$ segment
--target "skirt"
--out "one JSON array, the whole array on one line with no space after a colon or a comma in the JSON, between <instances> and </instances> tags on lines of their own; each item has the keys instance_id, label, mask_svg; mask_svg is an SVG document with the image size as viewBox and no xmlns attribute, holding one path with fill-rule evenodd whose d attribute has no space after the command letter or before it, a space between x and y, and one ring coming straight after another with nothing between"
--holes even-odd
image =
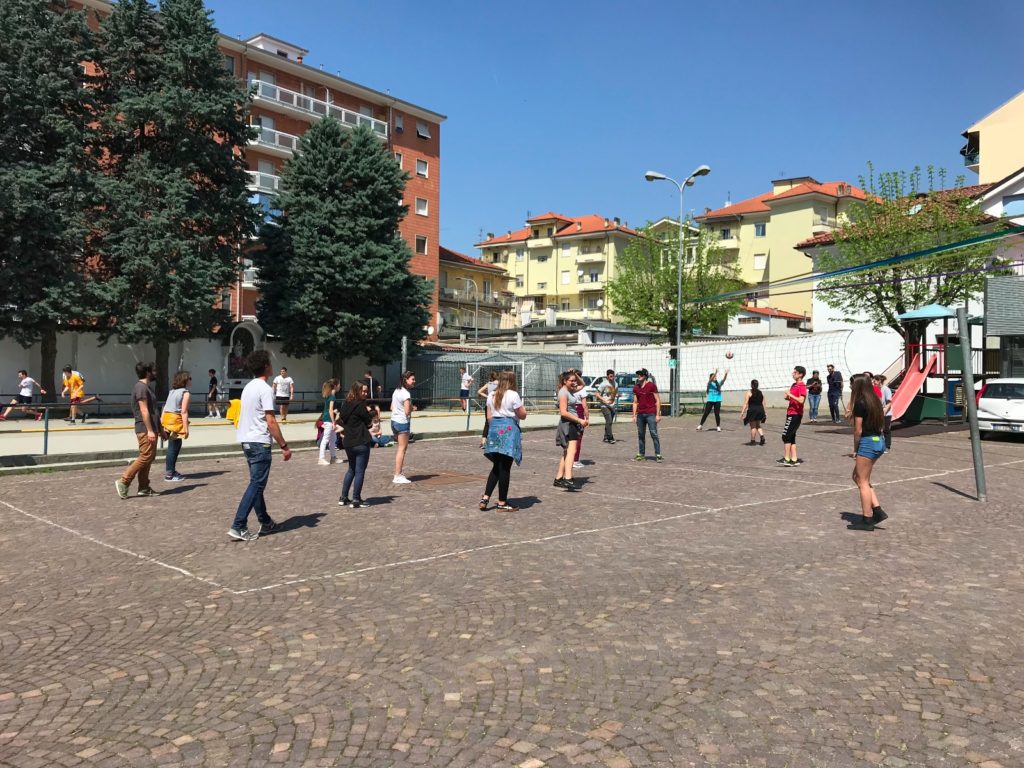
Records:
<instances>
[{"instance_id":1,"label":"skirt","mask_svg":"<svg viewBox=\"0 0 1024 768\"><path fill-rule=\"evenodd\" d=\"M762 405L755 405L753 406L748 406L746 417L743 419L743 423L746 425L753 421L757 421L763 424L766 420L766 412Z\"/></svg>"},{"instance_id":2,"label":"skirt","mask_svg":"<svg viewBox=\"0 0 1024 768\"><path fill-rule=\"evenodd\" d=\"M489 425L487 438L484 448L484 455L499 454L508 456L514 459L517 465L521 465L522 457L522 440L520 427L516 419L505 417L498 417L492 416Z\"/></svg>"}]
</instances>

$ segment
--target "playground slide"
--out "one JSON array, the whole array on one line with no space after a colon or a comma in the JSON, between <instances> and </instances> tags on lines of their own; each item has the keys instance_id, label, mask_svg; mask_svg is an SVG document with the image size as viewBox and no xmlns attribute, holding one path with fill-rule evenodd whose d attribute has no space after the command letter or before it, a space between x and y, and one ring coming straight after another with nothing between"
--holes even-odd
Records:
<instances>
[{"instance_id":1,"label":"playground slide","mask_svg":"<svg viewBox=\"0 0 1024 768\"><path fill-rule=\"evenodd\" d=\"M891 403L890 415L894 421L902 417L915 397L921 389L927 377L937 366L937 354L932 354L924 368L920 369L920 353L915 353L900 385L894 394Z\"/></svg>"}]
</instances>

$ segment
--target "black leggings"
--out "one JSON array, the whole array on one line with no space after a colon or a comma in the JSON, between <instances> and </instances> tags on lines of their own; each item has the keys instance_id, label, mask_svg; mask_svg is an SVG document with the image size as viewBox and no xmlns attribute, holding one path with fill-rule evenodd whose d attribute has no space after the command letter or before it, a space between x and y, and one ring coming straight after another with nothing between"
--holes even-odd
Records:
<instances>
[{"instance_id":1,"label":"black leggings","mask_svg":"<svg viewBox=\"0 0 1024 768\"><path fill-rule=\"evenodd\" d=\"M700 424L703 425L711 412L714 411L716 426L720 426L720 420L721 402L706 402Z\"/></svg>"},{"instance_id":2,"label":"black leggings","mask_svg":"<svg viewBox=\"0 0 1024 768\"><path fill-rule=\"evenodd\" d=\"M506 501L509 488L511 468L513 463L513 458L507 455L494 453L487 456L492 462L492 468L486 482L485 494L489 499L497 485L499 493L498 501Z\"/></svg>"},{"instance_id":3,"label":"black leggings","mask_svg":"<svg viewBox=\"0 0 1024 768\"><path fill-rule=\"evenodd\" d=\"M486 438L488 437L489 427L489 417L485 417L485 421L481 435L481 437Z\"/></svg>"}]
</instances>

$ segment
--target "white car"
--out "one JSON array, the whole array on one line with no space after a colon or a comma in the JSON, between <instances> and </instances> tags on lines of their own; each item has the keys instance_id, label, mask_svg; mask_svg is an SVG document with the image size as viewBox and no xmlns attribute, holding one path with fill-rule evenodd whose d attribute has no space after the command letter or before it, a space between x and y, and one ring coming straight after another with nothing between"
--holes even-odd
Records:
<instances>
[{"instance_id":1,"label":"white car","mask_svg":"<svg viewBox=\"0 0 1024 768\"><path fill-rule=\"evenodd\" d=\"M979 392L977 401L979 428L983 438L997 432L1024 434L1024 379L1020 378L996 379L986 382Z\"/></svg>"}]
</instances>

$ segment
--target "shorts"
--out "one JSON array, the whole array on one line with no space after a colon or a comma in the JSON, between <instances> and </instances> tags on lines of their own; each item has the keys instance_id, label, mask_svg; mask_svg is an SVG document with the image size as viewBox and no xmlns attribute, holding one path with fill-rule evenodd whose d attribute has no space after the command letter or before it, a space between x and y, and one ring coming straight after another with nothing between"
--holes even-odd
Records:
<instances>
[{"instance_id":1,"label":"shorts","mask_svg":"<svg viewBox=\"0 0 1024 768\"><path fill-rule=\"evenodd\" d=\"M802 419L802 415L798 414L787 414L783 429L782 440L783 444L795 444L796 440L796 433L800 426Z\"/></svg>"},{"instance_id":2,"label":"shorts","mask_svg":"<svg viewBox=\"0 0 1024 768\"><path fill-rule=\"evenodd\" d=\"M391 427L392 433L397 436L398 434L407 433L411 432L411 423L409 422L402 423L391 421Z\"/></svg>"},{"instance_id":3,"label":"shorts","mask_svg":"<svg viewBox=\"0 0 1024 768\"><path fill-rule=\"evenodd\" d=\"M22 395L20 394L16 396L17 403L24 405L31 404L32 402L32 395Z\"/></svg>"},{"instance_id":4,"label":"shorts","mask_svg":"<svg viewBox=\"0 0 1024 768\"><path fill-rule=\"evenodd\" d=\"M885 443L881 436L874 435L862 436L859 443L856 455L874 461L881 457L885 451Z\"/></svg>"},{"instance_id":5,"label":"shorts","mask_svg":"<svg viewBox=\"0 0 1024 768\"><path fill-rule=\"evenodd\" d=\"M465 399L469 397L469 390L467 389L460 389L459 394L460 399Z\"/></svg>"},{"instance_id":6,"label":"shorts","mask_svg":"<svg viewBox=\"0 0 1024 768\"><path fill-rule=\"evenodd\" d=\"M583 431L582 427L575 422L564 420L559 423L556 432L556 445L563 448L567 448L569 442L577 441L582 437Z\"/></svg>"},{"instance_id":7,"label":"shorts","mask_svg":"<svg viewBox=\"0 0 1024 768\"><path fill-rule=\"evenodd\" d=\"M289 405L292 399L288 397L281 397L279 396L274 398L277 405L281 406L282 405Z\"/></svg>"},{"instance_id":8,"label":"shorts","mask_svg":"<svg viewBox=\"0 0 1024 768\"><path fill-rule=\"evenodd\" d=\"M76 397L70 397L69 401L72 405L81 403L81 402L83 398L80 396Z\"/></svg>"}]
</instances>

